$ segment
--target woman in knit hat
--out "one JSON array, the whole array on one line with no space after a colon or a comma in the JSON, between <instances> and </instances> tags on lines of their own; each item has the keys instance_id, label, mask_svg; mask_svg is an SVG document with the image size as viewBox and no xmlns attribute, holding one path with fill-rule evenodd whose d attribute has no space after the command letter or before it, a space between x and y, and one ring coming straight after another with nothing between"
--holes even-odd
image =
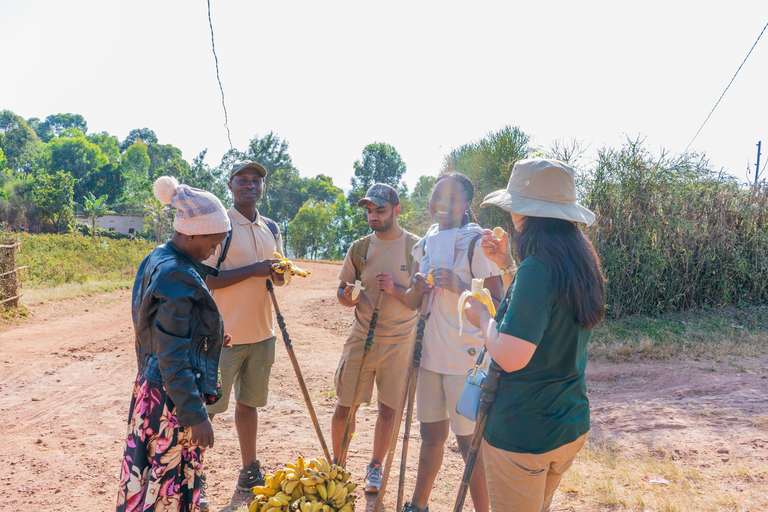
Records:
<instances>
[{"instance_id":1,"label":"woman in knit hat","mask_svg":"<svg viewBox=\"0 0 768 512\"><path fill-rule=\"evenodd\" d=\"M588 344L592 331L602 320L605 314L604 283L598 255L579 225L590 225L595 218L593 213L577 203L574 170L562 161L543 159L529 159L517 162L513 168L507 187L487 195L481 206L492 204L510 213L518 236L514 249L520 262L514 278L508 274L502 277L508 290L494 320L485 307L473 299L466 317L482 331L488 352L502 369L495 401L489 413L483 436L482 451L492 511L549 512L556 487L585 442L590 426L589 406L585 377ZM481 246L486 256L501 268L513 266L507 234L497 239L486 229Z\"/></svg>"},{"instance_id":2,"label":"woman in knit hat","mask_svg":"<svg viewBox=\"0 0 768 512\"><path fill-rule=\"evenodd\" d=\"M201 492L201 459L204 449L213 445L214 435L204 404L216 401L219 354L225 339L222 321L215 303L205 284L206 276L217 271L202 264L226 237L231 225L226 211L219 199L209 192L179 184L175 178L163 176L154 183L154 193L158 200L176 208L173 237L165 244L158 247L141 262L133 288L132 307L138 368L128 419L128 431L121 472L117 511L198 512Z\"/></svg>"}]
</instances>

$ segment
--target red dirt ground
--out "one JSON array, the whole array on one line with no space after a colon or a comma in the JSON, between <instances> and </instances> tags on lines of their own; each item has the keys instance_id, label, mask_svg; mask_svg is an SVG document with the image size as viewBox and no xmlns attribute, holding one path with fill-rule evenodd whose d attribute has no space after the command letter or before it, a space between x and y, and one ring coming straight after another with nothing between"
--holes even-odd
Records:
<instances>
[{"instance_id":1,"label":"red dirt ground","mask_svg":"<svg viewBox=\"0 0 768 512\"><path fill-rule=\"evenodd\" d=\"M3 418L0 441L0 511L58 510L113 511L131 391L136 370L129 290L91 297L31 304L29 319L0 326L0 410ZM756 372L717 362L672 361L629 364L589 363L588 382L593 415L592 439L608 439L624 444L641 443L650 449L668 450L701 465L725 464L743 460L767 459L768 432L754 418L768 418L768 383L765 356L755 359ZM327 443L330 447L330 418L334 408L333 375L351 322L352 311L339 305L335 297L339 265L309 262L304 264L313 274L277 290L277 297ZM273 370L268 407L260 410L259 457L266 470L275 470L299 456L314 458L322 454L287 353L278 337L277 361ZM231 511L250 497L233 489L240 462L232 408L214 420L216 444L205 456L214 511ZM444 467L433 490L430 508L433 512L451 511L464 466L453 438L445 450ZM362 407L348 462L354 481L361 482L369 456L376 411L375 403ZM414 418L408 461L406 496L411 497L419 446L418 423ZM554 509L590 510L558 492ZM394 469L384 506L392 511L398 474ZM372 510L376 495L365 496L358 490L357 510Z\"/></svg>"}]
</instances>

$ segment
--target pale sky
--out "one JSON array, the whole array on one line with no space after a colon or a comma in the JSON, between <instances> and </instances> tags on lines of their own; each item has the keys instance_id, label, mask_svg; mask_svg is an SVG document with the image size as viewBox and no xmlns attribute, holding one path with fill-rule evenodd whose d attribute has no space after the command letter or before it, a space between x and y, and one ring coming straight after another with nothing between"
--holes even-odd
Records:
<instances>
[{"instance_id":1,"label":"pale sky","mask_svg":"<svg viewBox=\"0 0 768 512\"><path fill-rule=\"evenodd\" d=\"M272 131L289 142L289 151L302 176L331 175L337 187L348 188L354 162L368 143L385 142L395 146L408 167L405 179L411 189L421 175L438 173L444 157L450 150L508 125L517 125L544 149L557 139L583 141L591 158L601 146L619 147L626 138L643 137L652 153L684 151L768 22L768 1L529 1L439 1L274 2L211 0L216 50L234 147L243 151L252 137ZM123 140L131 129L147 127L156 132L160 143L177 146L189 162L206 147L208 165L216 166L229 146L211 44L205 0L132 1L0 0L0 44L3 48L0 81L0 107L27 118L67 112L84 115L90 133L105 131ZM761 168L768 160L768 36L766 32L690 149L706 153L715 168L723 168L743 181L749 163L754 171L758 140L764 141Z\"/></svg>"}]
</instances>

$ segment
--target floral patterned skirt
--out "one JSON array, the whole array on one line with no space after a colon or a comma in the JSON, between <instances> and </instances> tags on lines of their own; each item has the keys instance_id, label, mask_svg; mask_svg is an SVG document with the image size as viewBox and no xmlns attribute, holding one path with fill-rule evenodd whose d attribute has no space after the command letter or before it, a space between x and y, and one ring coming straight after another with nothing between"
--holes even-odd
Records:
<instances>
[{"instance_id":1,"label":"floral patterned skirt","mask_svg":"<svg viewBox=\"0 0 768 512\"><path fill-rule=\"evenodd\" d=\"M129 415L126 445L122 465L116 512L198 512L199 508L203 449L190 443L191 429L178 426L175 407L162 385L149 381L140 373L135 381Z\"/></svg>"}]
</instances>

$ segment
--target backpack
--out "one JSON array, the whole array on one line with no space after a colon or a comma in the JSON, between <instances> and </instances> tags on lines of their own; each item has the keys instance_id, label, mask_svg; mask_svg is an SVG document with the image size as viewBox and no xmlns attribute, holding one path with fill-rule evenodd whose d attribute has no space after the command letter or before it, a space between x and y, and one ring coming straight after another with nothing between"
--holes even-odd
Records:
<instances>
[{"instance_id":1,"label":"backpack","mask_svg":"<svg viewBox=\"0 0 768 512\"><path fill-rule=\"evenodd\" d=\"M356 280L360 280L362 272L366 262L369 247L372 234L360 238L354 242L351 249L352 261L355 270ZM421 239L417 236L405 231L406 236L405 245L405 252L409 275L413 273L414 263L412 253L413 246Z\"/></svg>"},{"instance_id":2,"label":"backpack","mask_svg":"<svg viewBox=\"0 0 768 512\"><path fill-rule=\"evenodd\" d=\"M220 256L217 263L216 268L218 270L221 264L226 258L231 242L232 236L232 232L231 228L224 243L223 248ZM277 244L279 237L279 230L276 222L266 217L261 216L267 226L272 234Z\"/></svg>"}]
</instances>

